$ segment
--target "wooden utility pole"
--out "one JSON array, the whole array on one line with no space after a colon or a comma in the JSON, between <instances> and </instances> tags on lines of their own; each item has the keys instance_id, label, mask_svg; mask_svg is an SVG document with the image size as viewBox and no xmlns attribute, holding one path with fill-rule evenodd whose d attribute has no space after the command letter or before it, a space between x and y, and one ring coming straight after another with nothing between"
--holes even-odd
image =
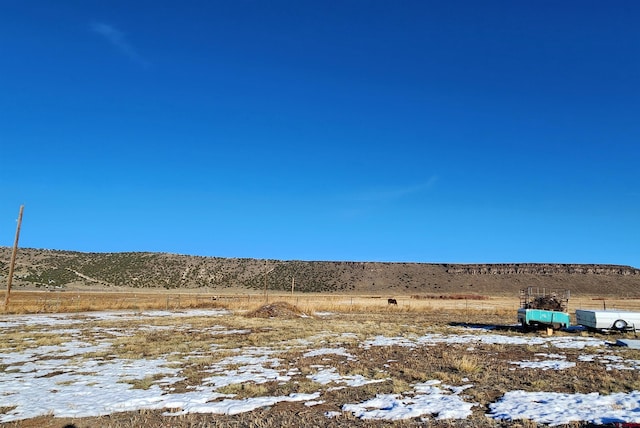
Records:
<instances>
[{"instance_id":1,"label":"wooden utility pole","mask_svg":"<svg viewBox=\"0 0 640 428\"><path fill-rule=\"evenodd\" d=\"M292 277L291 293L293 297L295 285L295 277Z\"/></svg>"},{"instance_id":2,"label":"wooden utility pole","mask_svg":"<svg viewBox=\"0 0 640 428\"><path fill-rule=\"evenodd\" d=\"M265 272L263 280L264 280L264 291L265 303L269 302L268 301L267 292L267 270L267 262L265 258Z\"/></svg>"},{"instance_id":3,"label":"wooden utility pole","mask_svg":"<svg viewBox=\"0 0 640 428\"><path fill-rule=\"evenodd\" d=\"M24 205L21 205L20 208L15 237L11 258L9 268L8 278L7 285L7 289L5 297L4 305L5 311L8 307L9 301L13 275L14 271L15 261L17 253L18 244L21 224L23 215Z\"/></svg>"},{"instance_id":4,"label":"wooden utility pole","mask_svg":"<svg viewBox=\"0 0 640 428\"><path fill-rule=\"evenodd\" d=\"M267 271L267 261L265 258L265 264L264 283L264 292L265 302L268 303L268 296L267 279L267 275L273 271L274 271L276 267L274 267Z\"/></svg>"}]
</instances>

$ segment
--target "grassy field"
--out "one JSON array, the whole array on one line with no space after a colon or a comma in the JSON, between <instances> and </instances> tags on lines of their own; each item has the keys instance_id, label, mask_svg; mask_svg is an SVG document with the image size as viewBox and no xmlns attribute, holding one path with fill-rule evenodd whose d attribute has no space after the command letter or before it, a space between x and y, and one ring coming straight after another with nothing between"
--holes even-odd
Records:
<instances>
[{"instance_id":1,"label":"grassy field","mask_svg":"<svg viewBox=\"0 0 640 428\"><path fill-rule=\"evenodd\" d=\"M108 292L20 292L12 293L7 314L78 312L116 310L141 311L150 309L183 310L190 308L225 308L230 315L214 319L207 317L174 318L170 316L102 320L84 319L78 328L83 340L92 343L105 339L97 331L120 332L111 339L110 349L82 356L97 361L119 359L137 360L167 358L180 369L183 380L172 385L172 393L190 391L210 375L210 368L244 349L271 349L285 365L294 366L297 374L288 382L243 383L226 385L217 391L240 399L270 395L275 396L316 391L320 386L309 378L320 366L332 366L343 376L358 376L381 381L356 387L322 389L323 403L312 407L286 402L236 415L187 414L179 416L163 416L163 410L126 411L104 416L68 419L45 416L4 424L10 427L62 427L66 424L82 427L278 427L349 426L402 427L425 426L461 427L538 426L534 421L506 422L487 418L488 405L506 392L515 390L605 394L640 390L639 370L610 370L598 360L582 361L583 349L557 349L552 345L507 345L500 343L445 343L434 346L362 346L366 341L378 336L414 339L424 334L440 335L475 334L459 328L470 325L490 326L506 336L533 338L544 337L542 332L523 334L514 327L518 298L468 296L430 297L393 296L399 304L387 305L387 296L237 294ZM429 420L379 421L363 420L347 413L338 418L326 418L325 412L340 412L342 404L362 402L378 394L400 394L410 390L415 383L437 379L449 385L474 384L465 394L468 400L479 403L466 420ZM72 339L59 332L28 327L2 333L0 353L42 346L56 346ZM561 353L565 361L581 362L578 366L564 370L514 369L513 361L536 361L541 353ZM579 307L640 310L639 300L602 300L595 296L570 300L570 312ZM300 318L297 313L271 313L269 318L259 317L265 303L287 302L300 312L315 316ZM342 348L351 358L335 355L308 356L308 350L323 347ZM144 376L130 381L133 388L148 389L158 378ZM619 350L614 357L630 361L640 361L640 351ZM218 336L204 333L213 326L243 333ZM575 337L576 333L559 332L559 336ZM578 422L568 426L587 426ZM0 408L0 415L9 410Z\"/></svg>"},{"instance_id":2,"label":"grassy field","mask_svg":"<svg viewBox=\"0 0 640 428\"><path fill-rule=\"evenodd\" d=\"M237 293L217 294L217 293L162 291L109 291L66 291L62 292L22 291L13 291L10 296L9 306L3 312L12 314L39 313L74 312L109 310L135 310L158 309L172 310L191 308L223 307L234 310L249 310L269 302L282 301L295 305L305 312L327 311L350 312L383 311L404 312L422 312L451 310L486 313L505 313L504 322L511 322L508 318L512 316L519 306L518 296L511 297L467 294L424 295L393 295L398 305L388 305L386 296L378 295L299 294L281 293ZM582 308L587 309L603 309L640 310L640 299L620 298L605 298L598 296L577 296L569 300L569 311Z\"/></svg>"}]
</instances>

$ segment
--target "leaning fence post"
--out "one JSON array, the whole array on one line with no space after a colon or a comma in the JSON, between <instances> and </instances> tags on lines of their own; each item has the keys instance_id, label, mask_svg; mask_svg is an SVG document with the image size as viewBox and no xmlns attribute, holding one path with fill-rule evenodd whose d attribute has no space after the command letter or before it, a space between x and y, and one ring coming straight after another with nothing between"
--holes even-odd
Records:
<instances>
[{"instance_id":1,"label":"leaning fence post","mask_svg":"<svg viewBox=\"0 0 640 428\"><path fill-rule=\"evenodd\" d=\"M10 296L12 282L15 264L16 257L17 253L20 230L23 214L24 209L24 205L20 206L18 221L17 219L17 225L14 243L9 266L8 279L7 284L7 288L5 296L4 307L5 311L8 308Z\"/></svg>"}]
</instances>

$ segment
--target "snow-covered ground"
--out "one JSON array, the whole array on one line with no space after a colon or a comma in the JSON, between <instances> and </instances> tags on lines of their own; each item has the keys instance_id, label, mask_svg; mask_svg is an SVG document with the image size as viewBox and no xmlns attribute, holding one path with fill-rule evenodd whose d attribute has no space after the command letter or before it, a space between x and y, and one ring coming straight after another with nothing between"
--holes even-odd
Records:
<instances>
[{"instance_id":1,"label":"snow-covered ground","mask_svg":"<svg viewBox=\"0 0 640 428\"><path fill-rule=\"evenodd\" d=\"M140 320L162 317L226 317L226 311L195 310L176 312L156 311L139 313L113 312L74 314L7 316L0 317L0 406L0 424L49 414L59 417L83 417L143 409L164 409L166 416L193 413L236 414L286 401L299 401L311 407L323 403L323 393L331 389L357 387L388 380L384 366L374 380L361 375L340 375L334 364L336 359L352 361L357 358L344 348L313 345L313 341L299 340L304 357L328 357L305 376L319 386L317 392L239 399L219 391L223 387L242 383L288 382L301 374L299 369L278 357L282 350L260 347L241 348L211 365L200 385L185 392L176 392L172 386L181 381L181 366L190 356L181 360L169 355L154 358L124 359L115 357L94 359L91 354L110 352L115 338L132 333L126 330L100 327L99 321L136 319L131 328L160 329L167 327L145 324L140 326ZM531 360L510 362L513 370L561 370L593 362L601 363L609 370L640 370L640 361L625 359L609 350L603 340L580 336L543 337L532 335L509 335L470 329L460 329L449 334L429 333L413 337L388 337L381 335L364 340L359 346L364 349L391 345L411 347L464 344L471 348L485 344L536 346L540 350L552 348L553 352L535 354ZM604 395L594 392L590 394L562 394L551 392L510 391L489 406L488 418L507 420L526 419L554 425L576 421L603 422L640 422L640 391ZM434 379L411 385L411 389L400 394L379 394L361 403L344 403L340 412L327 412L327 418L339 417L346 412L360 418L396 420L410 418L467 419L477 405L464 394L474 384L448 385ZM19 351L5 340L10 331L22 330L52 332L71 339L57 345L31 345ZM248 331L215 326L208 328L210 335L242 334ZM588 350L575 361L570 361L558 350L579 349ZM153 382L146 388L134 388L134 382L150 378ZM80 328L91 324L93 339L89 342ZM354 339L355 335L344 333L337 337Z\"/></svg>"},{"instance_id":2,"label":"snow-covered ground","mask_svg":"<svg viewBox=\"0 0 640 428\"><path fill-rule=\"evenodd\" d=\"M362 403L354 404L345 404L341 410L351 412L356 416L365 419L375 419L398 420L424 416L432 414L437 415L437 419L465 419L471 415L471 410L475 403L467 403L459 394L473 385L465 385L461 387L453 387L441 384L438 379L414 385L414 391L403 395L379 394L375 397Z\"/></svg>"}]
</instances>

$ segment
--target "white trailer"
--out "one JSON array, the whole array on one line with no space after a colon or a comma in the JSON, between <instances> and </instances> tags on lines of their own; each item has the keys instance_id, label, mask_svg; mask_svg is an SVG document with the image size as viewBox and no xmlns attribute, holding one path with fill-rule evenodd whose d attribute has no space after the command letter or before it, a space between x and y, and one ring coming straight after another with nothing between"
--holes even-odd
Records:
<instances>
[{"instance_id":1,"label":"white trailer","mask_svg":"<svg viewBox=\"0 0 640 428\"><path fill-rule=\"evenodd\" d=\"M577 309L575 312L577 324L593 329L604 330L614 330L623 331L640 329L640 313L636 312L612 310L597 310Z\"/></svg>"}]
</instances>

